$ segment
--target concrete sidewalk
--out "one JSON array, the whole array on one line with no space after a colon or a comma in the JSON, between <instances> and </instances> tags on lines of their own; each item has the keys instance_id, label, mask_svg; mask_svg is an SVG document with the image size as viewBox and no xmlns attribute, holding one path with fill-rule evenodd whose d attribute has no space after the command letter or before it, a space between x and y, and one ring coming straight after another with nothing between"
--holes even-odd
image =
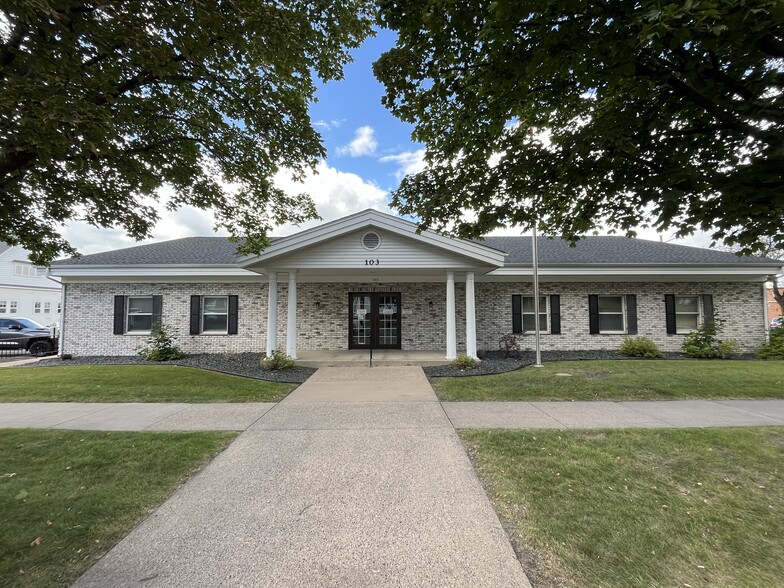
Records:
<instances>
[{"instance_id":1,"label":"concrete sidewalk","mask_svg":"<svg viewBox=\"0 0 784 588\"><path fill-rule=\"evenodd\" d=\"M186 484L76 582L75 587L172 586L331 586L335 587L406 586L461 587L469 586L530 587L526 576L456 434L420 368L325 368L253 424L206 468Z\"/></svg>"},{"instance_id":2,"label":"concrete sidewalk","mask_svg":"<svg viewBox=\"0 0 784 588\"><path fill-rule=\"evenodd\" d=\"M420 428L423 423L431 423L433 416L446 414L445 426L457 428L507 428L511 429L556 428L671 428L784 425L784 400L724 400L545 402L443 402L438 404L432 391L416 378L397 377L384 386L370 386L365 382L352 381L345 373L362 368L339 368L342 373L334 382L325 381L320 371L285 400L286 410L277 410L264 420L264 428L304 429L314 426L339 429L362 428ZM42 428L143 431L246 430L274 407L275 403L222 403L200 404L170 403L0 403L0 428ZM397 370L405 368L373 368L373 374L380 374L382 369Z\"/></svg>"}]
</instances>

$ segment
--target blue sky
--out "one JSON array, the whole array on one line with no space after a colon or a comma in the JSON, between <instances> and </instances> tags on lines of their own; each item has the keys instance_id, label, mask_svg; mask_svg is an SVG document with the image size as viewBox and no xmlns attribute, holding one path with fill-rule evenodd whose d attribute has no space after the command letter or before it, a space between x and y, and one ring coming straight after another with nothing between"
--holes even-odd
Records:
<instances>
[{"instance_id":1,"label":"blue sky","mask_svg":"<svg viewBox=\"0 0 784 588\"><path fill-rule=\"evenodd\" d=\"M372 63L395 43L395 33L380 30L353 53L354 61L346 66L344 80L321 84L317 91L318 102L311 106L312 122L322 136L328 157L318 165L318 174L308 176L303 184L293 183L285 172L275 177L276 184L291 194L308 193L316 203L317 210L325 222L369 208L395 214L389 207L389 193L396 188L403 175L418 171L422 168L423 146L411 141L412 125L399 121L382 106L383 86L373 76ZM172 212L159 205L158 210L161 218L148 242L195 236L222 234L213 232L213 221L210 212L188 207ZM137 244L120 230L96 228L82 222L69 224L63 234L83 255ZM272 234L282 236L318 224L314 221L298 227L287 224L276 228ZM678 240L680 244L706 246L711 242L705 234L699 234L690 238ZM657 240L660 236L652 230L638 232L640 237ZM511 228L497 234L520 235L519 229Z\"/></svg>"}]
</instances>

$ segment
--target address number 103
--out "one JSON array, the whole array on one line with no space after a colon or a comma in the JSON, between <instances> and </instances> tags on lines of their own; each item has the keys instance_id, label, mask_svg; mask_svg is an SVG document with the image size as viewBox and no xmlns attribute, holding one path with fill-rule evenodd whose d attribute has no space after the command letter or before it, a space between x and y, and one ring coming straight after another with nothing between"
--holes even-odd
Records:
<instances>
[{"instance_id":1,"label":"address number 103","mask_svg":"<svg viewBox=\"0 0 784 588\"><path fill-rule=\"evenodd\" d=\"M375 266L380 265L380 260L378 259L365 259L365 265L368 266Z\"/></svg>"}]
</instances>

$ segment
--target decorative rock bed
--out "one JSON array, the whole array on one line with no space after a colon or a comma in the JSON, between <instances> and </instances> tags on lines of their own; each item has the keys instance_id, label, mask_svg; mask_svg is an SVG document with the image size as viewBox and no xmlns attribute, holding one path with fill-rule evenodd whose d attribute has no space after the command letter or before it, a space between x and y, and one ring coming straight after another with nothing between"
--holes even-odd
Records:
<instances>
[{"instance_id":1,"label":"decorative rock bed","mask_svg":"<svg viewBox=\"0 0 784 588\"><path fill-rule=\"evenodd\" d=\"M424 370L427 377L460 377L497 374L512 371L535 364L535 353L531 351L524 351L520 353L520 358L504 358L502 352L498 351L480 352L481 363L475 369L465 370L460 370L447 365L425 367ZM645 358L628 357L612 350L595 350L591 351L541 351L542 362L593 360L640 360ZM676 352L664 352L664 359L673 360L690 360L684 353ZM742 354L732 358L746 360L755 359L754 354Z\"/></svg>"},{"instance_id":2,"label":"decorative rock bed","mask_svg":"<svg viewBox=\"0 0 784 588\"><path fill-rule=\"evenodd\" d=\"M260 353L238 353L236 354L200 354L188 356L179 360L163 362L148 362L136 356L78 356L65 360L58 358L51 358L42 360L33 365L44 366L128 364L147 365L175 365L198 368L234 375L270 381L285 383L304 383L316 370L312 368L298 366L282 371L265 370L259 365Z\"/></svg>"}]
</instances>

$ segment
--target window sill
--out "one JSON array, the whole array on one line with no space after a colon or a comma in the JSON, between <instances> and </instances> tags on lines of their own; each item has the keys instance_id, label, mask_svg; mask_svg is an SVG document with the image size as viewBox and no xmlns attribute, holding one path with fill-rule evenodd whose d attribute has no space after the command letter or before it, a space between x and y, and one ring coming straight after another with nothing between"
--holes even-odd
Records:
<instances>
[{"instance_id":1,"label":"window sill","mask_svg":"<svg viewBox=\"0 0 784 588\"><path fill-rule=\"evenodd\" d=\"M625 335L628 333L625 331L601 331L597 334L602 335Z\"/></svg>"},{"instance_id":2,"label":"window sill","mask_svg":"<svg viewBox=\"0 0 784 588\"><path fill-rule=\"evenodd\" d=\"M221 332L211 331L204 331L206 332L202 332L195 336L205 335L206 336L228 336L228 332L226 331Z\"/></svg>"},{"instance_id":3,"label":"window sill","mask_svg":"<svg viewBox=\"0 0 784 588\"><path fill-rule=\"evenodd\" d=\"M124 334L128 335L135 336L147 336L151 335L152 331L128 331Z\"/></svg>"}]
</instances>

